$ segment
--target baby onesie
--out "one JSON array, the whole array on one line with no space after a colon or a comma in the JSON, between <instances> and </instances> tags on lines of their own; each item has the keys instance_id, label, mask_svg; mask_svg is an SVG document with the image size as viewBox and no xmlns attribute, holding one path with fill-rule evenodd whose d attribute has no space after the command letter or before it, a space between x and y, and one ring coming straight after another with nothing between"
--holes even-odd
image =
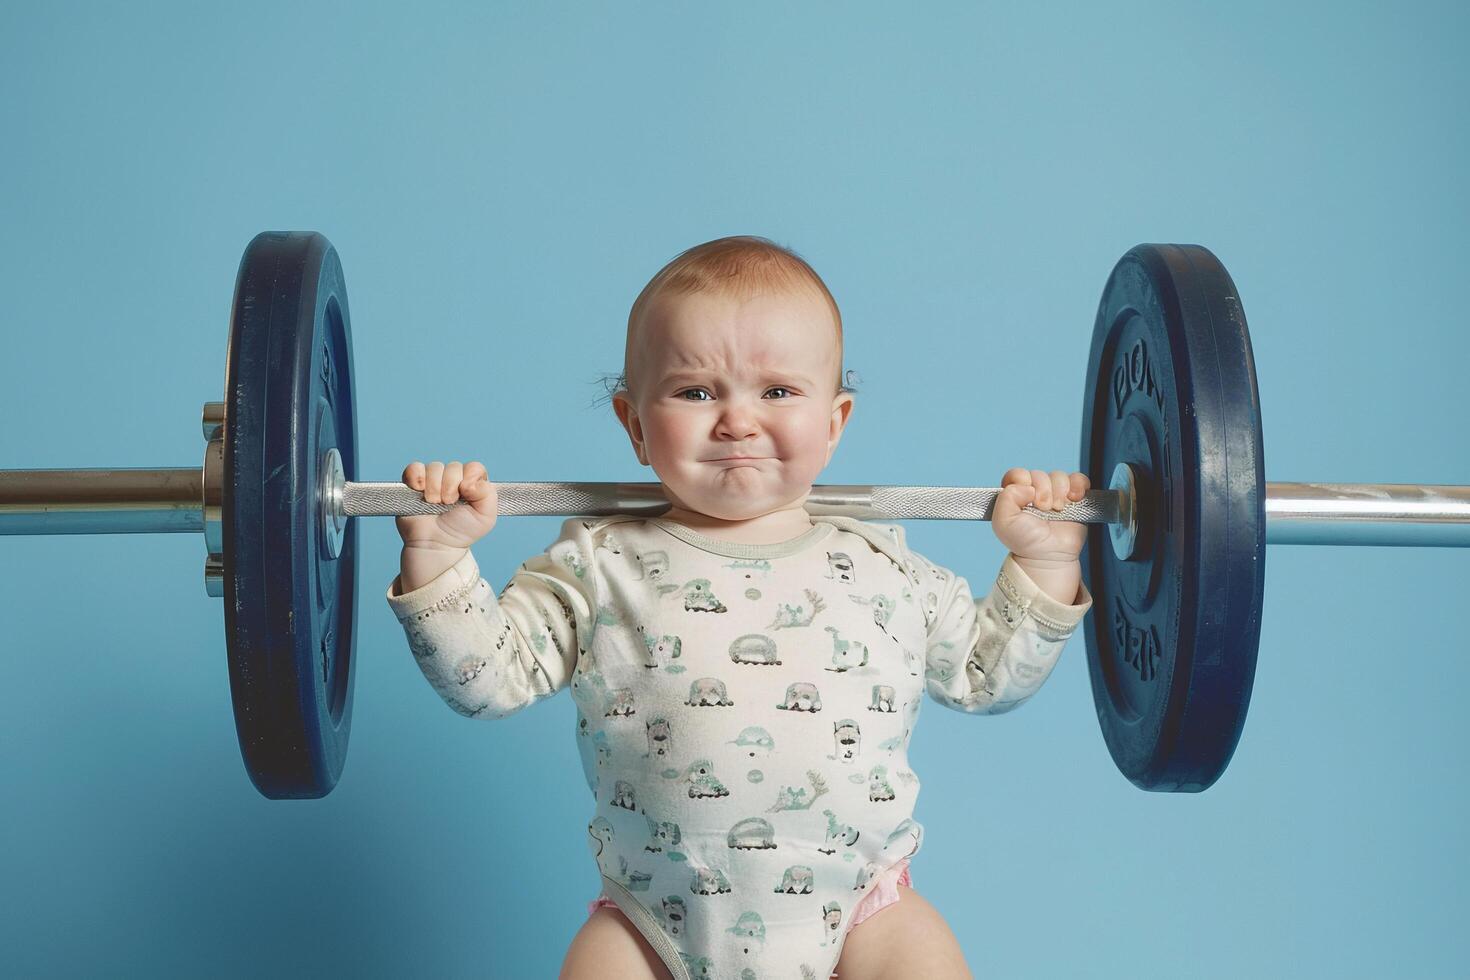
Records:
<instances>
[{"instance_id":1,"label":"baby onesie","mask_svg":"<svg viewBox=\"0 0 1470 980\"><path fill-rule=\"evenodd\" d=\"M567 519L547 552L523 563L497 599L469 553L442 575L411 593L386 597L427 680L452 709L469 717L501 718L568 686L577 708L575 736L594 805L587 840L606 894L641 932L675 978L826 978L839 958L850 914L882 872L920 850L924 828L912 817L920 782L907 763L907 750L924 692L947 707L974 714L1010 711L1035 693L1093 600L1083 586L1071 605L1047 596L1008 555L988 596L975 600L965 579L907 549L903 527L814 515L811 530L783 543L754 545L715 540L669 520L619 516Z\"/></svg>"}]
</instances>

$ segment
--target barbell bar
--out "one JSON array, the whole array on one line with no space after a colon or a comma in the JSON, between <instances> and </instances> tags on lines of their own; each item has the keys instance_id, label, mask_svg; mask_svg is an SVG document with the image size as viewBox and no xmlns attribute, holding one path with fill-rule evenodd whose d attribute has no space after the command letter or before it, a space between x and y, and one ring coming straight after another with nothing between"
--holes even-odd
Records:
<instances>
[{"instance_id":1,"label":"barbell bar","mask_svg":"<svg viewBox=\"0 0 1470 980\"><path fill-rule=\"evenodd\" d=\"M203 532L209 509L205 492L207 476L202 468L85 468L0 471L0 535L126 534ZM1311 483L1267 482L1266 512L1268 544L1470 547L1470 487L1452 485ZM885 485L818 485L814 485L804 507L812 515L847 516L862 520L943 520L990 521L999 488ZM496 482L499 516L660 516L671 507L660 482ZM429 504L421 493L399 482L343 482L327 486L322 499L323 527L355 517L420 516L441 513L455 505ZM1058 512L1024 508L1042 519L1126 527L1132 517L1126 488L1088 491L1083 499ZM205 404L206 415L224 404L216 402Z\"/></svg>"},{"instance_id":2,"label":"barbell bar","mask_svg":"<svg viewBox=\"0 0 1470 980\"><path fill-rule=\"evenodd\" d=\"M1140 245L1116 264L1099 305L1085 386L1082 467L1097 488L1059 512L1026 508L1041 518L1089 524L1082 571L1096 602L1084 625L1094 697L1105 740L1123 775L1145 790L1201 791L1215 782L1234 753L1248 705L1258 647L1265 543L1470 547L1470 487L1414 484L1265 483L1254 367L1245 319L1232 281L1213 254L1198 246ZM0 470L0 535L203 532L206 592L223 599L237 732L251 781L269 798L316 798L331 792L345 764L355 666L357 559L354 517L426 515L447 511L400 482L356 482L355 398L346 289L336 252L323 236L308 232L265 232L253 239L241 260L232 310L225 401L205 403L201 419L206 458L200 468ZM805 504L809 513L872 520L989 520L999 488L816 485ZM660 483L496 483L503 516L658 516L670 507Z\"/></svg>"}]
</instances>

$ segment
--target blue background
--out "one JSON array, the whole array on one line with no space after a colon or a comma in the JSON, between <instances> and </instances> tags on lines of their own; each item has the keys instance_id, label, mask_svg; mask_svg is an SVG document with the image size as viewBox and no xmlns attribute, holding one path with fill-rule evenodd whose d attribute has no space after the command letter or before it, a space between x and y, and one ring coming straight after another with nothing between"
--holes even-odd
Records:
<instances>
[{"instance_id":1,"label":"blue background","mask_svg":"<svg viewBox=\"0 0 1470 980\"><path fill-rule=\"evenodd\" d=\"M241 249L261 229L320 229L340 250L352 307L363 480L395 480L410 459L484 459L494 480L646 480L598 382L621 367L626 310L649 276L683 247L726 234L760 233L796 248L823 274L846 315L846 365L862 375L853 422L821 483L996 484L1007 467L1074 468L1091 320L1112 263L1138 241L1198 241L1218 253L1237 281L1253 330L1270 481L1470 483L1462 388L1470 355L1461 295L1467 262L1467 7L1451 3L1118 3L1090 5L496 4L19 5L0 6L0 467L199 466L199 406L222 397L227 315ZM232 720L220 602L204 595L200 535L9 537L1 558L0 959L14 976L553 976L599 885L584 845L589 808L565 694L490 725L458 717L427 687L381 594L396 572L399 539L387 519L364 523L355 725L343 782L320 802L267 802L245 776ZM1080 631L1045 690L1017 714L984 719L926 704L912 747L926 837L913 883L948 918L977 976L1454 976L1467 971L1466 553L1449 549L1275 547L1270 552L1257 684L1242 742L1226 775L1204 795L1143 794L1115 771L1095 722ZM911 522L913 547L987 588L1004 554L987 525ZM554 537L560 518L506 519L474 552L495 587Z\"/></svg>"}]
</instances>

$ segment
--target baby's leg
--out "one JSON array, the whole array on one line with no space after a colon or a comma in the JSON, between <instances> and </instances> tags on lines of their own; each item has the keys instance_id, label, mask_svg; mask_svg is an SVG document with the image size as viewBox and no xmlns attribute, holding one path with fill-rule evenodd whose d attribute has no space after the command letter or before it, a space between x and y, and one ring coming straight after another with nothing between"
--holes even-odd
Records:
<instances>
[{"instance_id":1,"label":"baby's leg","mask_svg":"<svg viewBox=\"0 0 1470 980\"><path fill-rule=\"evenodd\" d=\"M921 976L929 980L973 980L955 936L936 908L906 885L897 885L900 901L884 907L854 927L845 938L836 971L838 980L899 980Z\"/></svg>"},{"instance_id":2,"label":"baby's leg","mask_svg":"<svg viewBox=\"0 0 1470 980\"><path fill-rule=\"evenodd\" d=\"M559 980L602 980L609 977L630 980L671 980L671 975L652 948L621 911L609 907L602 907L595 910L573 939L559 974Z\"/></svg>"}]
</instances>

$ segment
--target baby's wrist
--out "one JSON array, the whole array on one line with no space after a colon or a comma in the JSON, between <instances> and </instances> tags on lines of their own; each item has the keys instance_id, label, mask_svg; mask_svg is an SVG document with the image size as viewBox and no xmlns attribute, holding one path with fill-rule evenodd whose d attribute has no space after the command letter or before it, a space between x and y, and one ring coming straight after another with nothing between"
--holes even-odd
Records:
<instances>
[{"instance_id":1,"label":"baby's wrist","mask_svg":"<svg viewBox=\"0 0 1470 980\"><path fill-rule=\"evenodd\" d=\"M1080 560L1075 557L1045 558L1028 558L1012 554L1013 559L1024 574L1043 592L1059 603L1070 605L1074 603L1081 580Z\"/></svg>"},{"instance_id":2,"label":"baby's wrist","mask_svg":"<svg viewBox=\"0 0 1470 980\"><path fill-rule=\"evenodd\" d=\"M401 556L400 565L400 594L413 591L434 580L458 563L469 549L427 548L406 545Z\"/></svg>"}]
</instances>

